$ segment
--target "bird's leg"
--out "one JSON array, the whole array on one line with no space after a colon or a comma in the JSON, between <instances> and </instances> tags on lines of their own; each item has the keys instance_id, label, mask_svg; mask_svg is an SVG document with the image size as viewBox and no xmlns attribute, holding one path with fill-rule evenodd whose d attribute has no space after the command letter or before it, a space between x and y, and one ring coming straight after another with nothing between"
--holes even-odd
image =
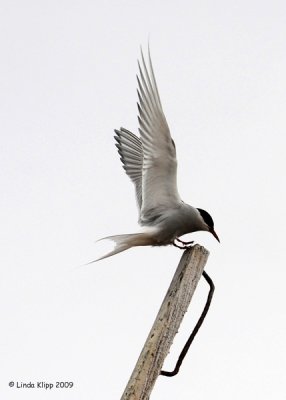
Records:
<instances>
[{"instance_id":1,"label":"bird's leg","mask_svg":"<svg viewBox=\"0 0 286 400\"><path fill-rule=\"evenodd\" d=\"M175 243L175 240L172 244L176 247L180 249L183 249L184 250L188 248L185 246L181 246Z\"/></svg>"},{"instance_id":2,"label":"bird's leg","mask_svg":"<svg viewBox=\"0 0 286 400\"><path fill-rule=\"evenodd\" d=\"M174 246L176 247L184 250L189 248L193 246L194 241L186 242L185 242L178 238L177 237L173 243ZM175 241L177 241L183 244L181 245L183 246L178 245Z\"/></svg>"},{"instance_id":3,"label":"bird's leg","mask_svg":"<svg viewBox=\"0 0 286 400\"><path fill-rule=\"evenodd\" d=\"M195 242L193 241L186 242L181 240L182 239L176 238L176 240L183 244L185 246L191 245Z\"/></svg>"},{"instance_id":4,"label":"bird's leg","mask_svg":"<svg viewBox=\"0 0 286 400\"><path fill-rule=\"evenodd\" d=\"M194 241L187 242L180 240L182 239L176 238L173 243L174 246L176 247L184 250L189 248L193 246ZM181 242L182 246L178 245L175 241Z\"/></svg>"}]
</instances>

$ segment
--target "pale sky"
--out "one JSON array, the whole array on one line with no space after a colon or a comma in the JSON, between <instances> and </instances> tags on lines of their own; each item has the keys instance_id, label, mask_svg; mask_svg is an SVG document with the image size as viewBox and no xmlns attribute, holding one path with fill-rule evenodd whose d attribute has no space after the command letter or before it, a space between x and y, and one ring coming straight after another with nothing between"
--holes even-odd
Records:
<instances>
[{"instance_id":1,"label":"pale sky","mask_svg":"<svg viewBox=\"0 0 286 400\"><path fill-rule=\"evenodd\" d=\"M286 352L285 347L285 217L286 51L286 1L143 1L28 1L1 1L0 10L0 99L1 143L0 172L2 193L1 200L0 307L2 323L0 333L0 395L4 400L25 399L111 400L120 398L180 259L181 251L171 246L158 248L136 248L89 266L82 265L105 252L104 244L94 243L97 239L110 235L137 231L137 212L133 186L123 171L114 143L113 129L122 126L137 133L136 76L141 44L146 51L149 37L155 72L165 114L177 148L178 164L178 189L184 201L211 212L221 244L206 232L189 235L210 250L210 256L206 268L216 285L213 303L205 323L194 342L178 376L174 378L158 377L151 400L285 399ZM163 369L171 369L206 300L207 286L202 279ZM9 388L9 382L56 382L62 380L75 383L71 389Z\"/></svg>"}]
</instances>

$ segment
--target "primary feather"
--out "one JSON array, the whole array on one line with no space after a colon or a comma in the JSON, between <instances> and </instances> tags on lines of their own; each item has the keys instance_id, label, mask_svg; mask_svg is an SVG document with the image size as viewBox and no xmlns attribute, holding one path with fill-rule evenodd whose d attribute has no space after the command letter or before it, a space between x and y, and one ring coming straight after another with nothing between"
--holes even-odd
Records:
<instances>
[{"instance_id":1,"label":"primary feather","mask_svg":"<svg viewBox=\"0 0 286 400\"><path fill-rule=\"evenodd\" d=\"M142 222L151 215L153 209L159 207L175 207L179 205L181 201L177 188L177 166L176 151L162 107L153 70L150 54L149 51L149 71L148 71L142 51L141 50L142 68L139 62L138 90L139 104L138 102L139 116L139 130L143 153L142 186L142 196L141 219Z\"/></svg>"}]
</instances>

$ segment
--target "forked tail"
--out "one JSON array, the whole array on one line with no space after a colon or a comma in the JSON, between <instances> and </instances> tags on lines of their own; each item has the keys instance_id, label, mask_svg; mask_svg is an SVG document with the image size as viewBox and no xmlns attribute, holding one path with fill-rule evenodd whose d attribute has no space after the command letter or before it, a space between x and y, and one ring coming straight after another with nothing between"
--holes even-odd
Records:
<instances>
[{"instance_id":1,"label":"forked tail","mask_svg":"<svg viewBox=\"0 0 286 400\"><path fill-rule=\"evenodd\" d=\"M111 240L115 243L115 247L112 251L97 259L87 264L89 264L98 261L116 254L135 246L141 246L152 245L154 242L151 235L147 233L136 233L132 234L127 234L117 235L106 237L99 240L103 240L107 239Z\"/></svg>"}]
</instances>

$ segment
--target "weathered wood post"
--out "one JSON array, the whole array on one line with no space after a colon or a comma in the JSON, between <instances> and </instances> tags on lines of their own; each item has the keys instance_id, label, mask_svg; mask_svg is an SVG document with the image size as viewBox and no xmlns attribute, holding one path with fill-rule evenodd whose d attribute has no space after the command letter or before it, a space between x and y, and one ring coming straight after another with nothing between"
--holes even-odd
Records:
<instances>
[{"instance_id":1,"label":"weathered wood post","mask_svg":"<svg viewBox=\"0 0 286 400\"><path fill-rule=\"evenodd\" d=\"M195 245L189 249L185 250L176 271L166 295L150 332L132 374L120 400L148 400L156 380L159 375L166 357L169 352L171 345L189 305L198 282L203 272L209 253L205 248L199 245Z\"/></svg>"}]
</instances>

